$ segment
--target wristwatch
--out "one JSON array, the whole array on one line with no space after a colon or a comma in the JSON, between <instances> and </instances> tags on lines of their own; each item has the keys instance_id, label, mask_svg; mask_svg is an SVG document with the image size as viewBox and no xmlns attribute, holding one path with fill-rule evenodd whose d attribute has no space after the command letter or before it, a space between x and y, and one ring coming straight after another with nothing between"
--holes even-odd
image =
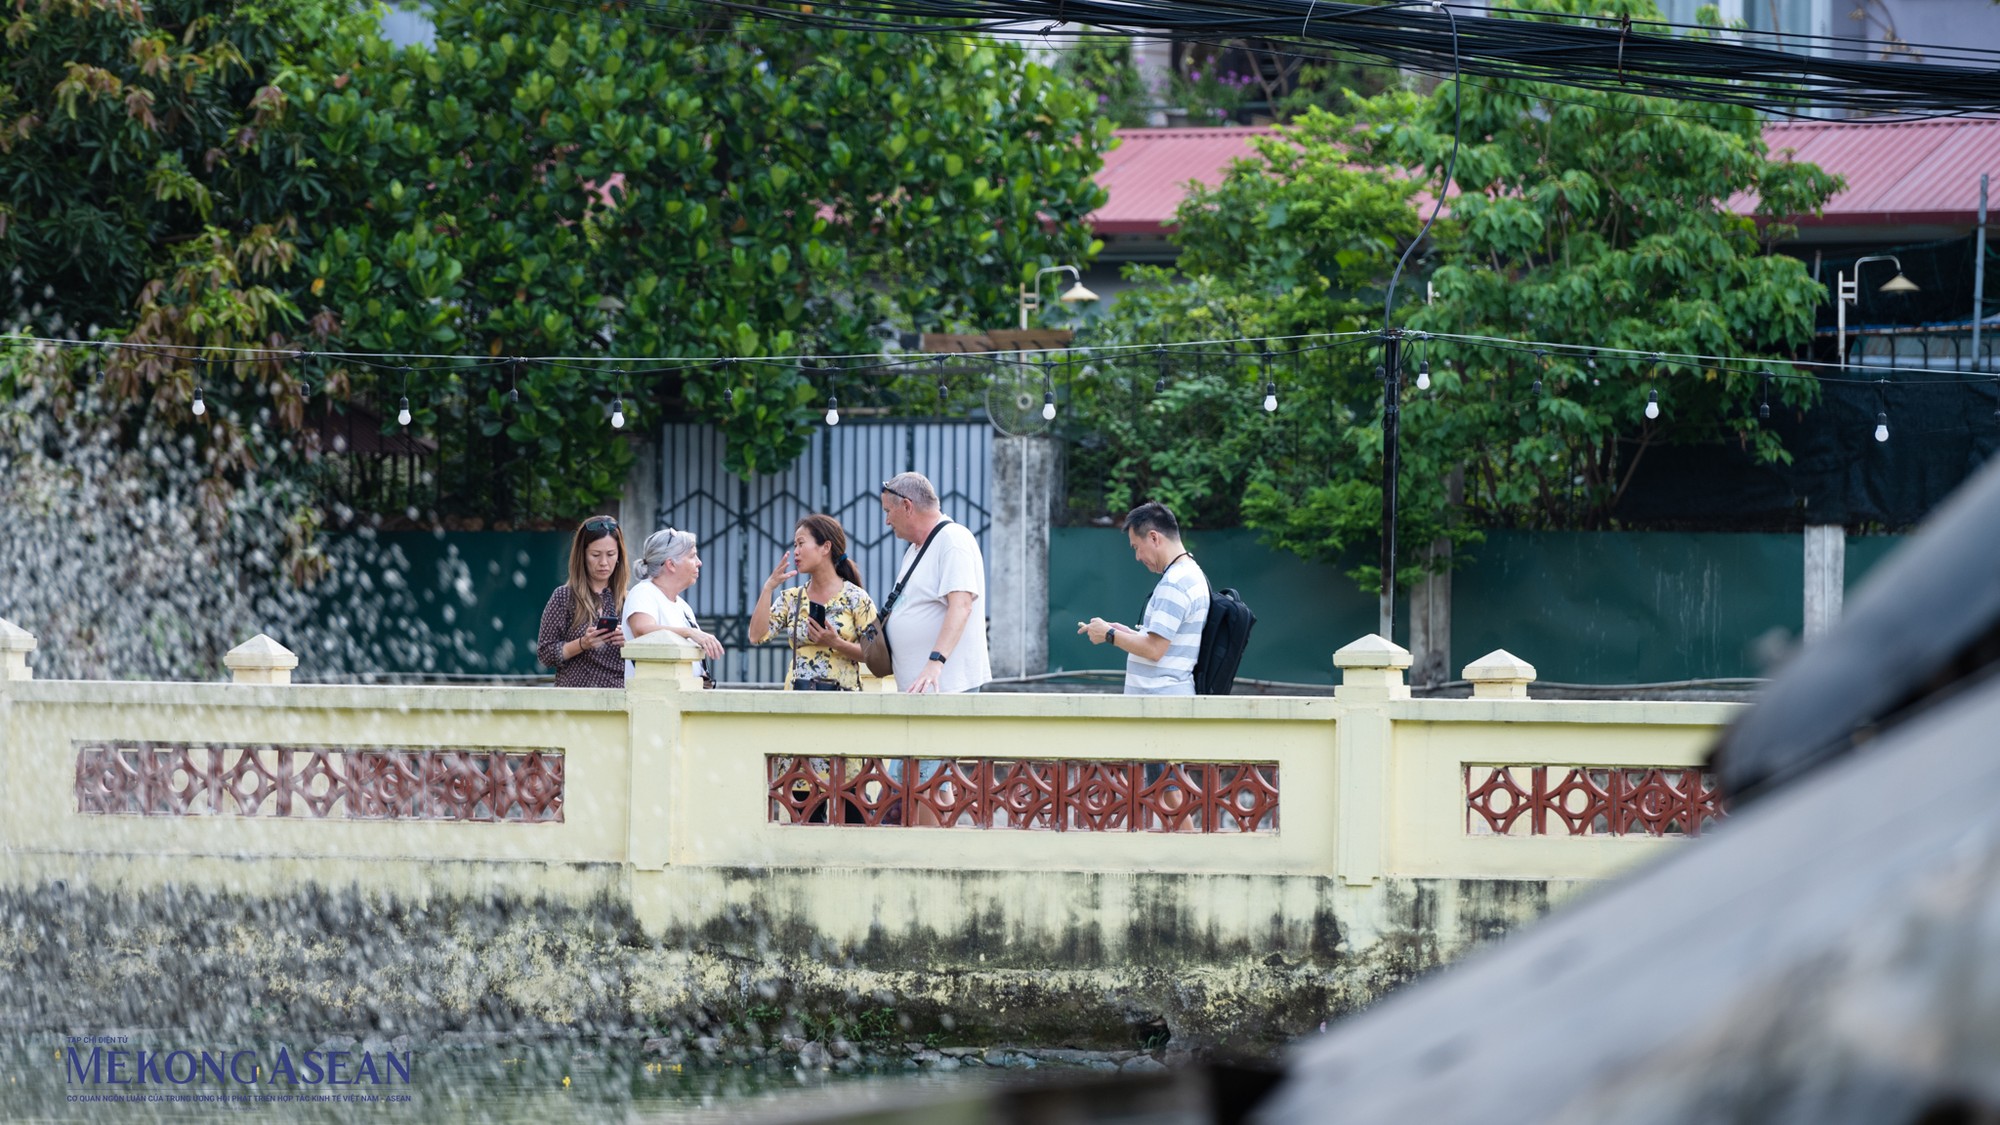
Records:
<instances>
[{"instance_id":1,"label":"wristwatch","mask_svg":"<svg viewBox=\"0 0 2000 1125\"><path fill-rule=\"evenodd\" d=\"M934 661L942 665L948 662L945 655L937 651L933 651L929 653L929 660Z\"/></svg>"}]
</instances>

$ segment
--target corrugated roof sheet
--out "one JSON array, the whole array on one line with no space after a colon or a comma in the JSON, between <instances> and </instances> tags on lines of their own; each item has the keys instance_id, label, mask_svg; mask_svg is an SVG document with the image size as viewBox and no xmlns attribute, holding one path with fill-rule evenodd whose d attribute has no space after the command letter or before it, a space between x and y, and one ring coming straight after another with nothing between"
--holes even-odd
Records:
<instances>
[{"instance_id":1,"label":"corrugated roof sheet","mask_svg":"<svg viewBox=\"0 0 2000 1125\"><path fill-rule=\"evenodd\" d=\"M1953 119L1910 122L1786 122L1767 125L1764 135L1773 157L1808 161L1846 178L1849 187L1831 199L1822 217L1792 217L1799 225L1890 226L1912 223L1970 224L1975 220L1980 172L2000 173L2000 119ZM1096 181L1111 194L1107 204L1091 217L1099 234L1158 233L1169 227L1190 179L1209 185L1219 182L1234 159L1254 157L1249 139L1276 131L1267 127L1120 129L1120 144L1108 154ZM1740 195L1729 201L1732 209L1747 215L1754 209L1754 197Z\"/></svg>"},{"instance_id":2,"label":"corrugated roof sheet","mask_svg":"<svg viewBox=\"0 0 2000 1125\"><path fill-rule=\"evenodd\" d=\"M1100 234L1157 233L1171 221L1191 179L1209 186L1219 183L1234 159L1255 157L1250 141L1252 137L1270 135L1276 130L1266 127L1218 127L1214 128L1151 128L1118 130L1119 143L1106 155L1095 182L1110 192L1108 202L1091 216L1095 231Z\"/></svg>"}]
</instances>

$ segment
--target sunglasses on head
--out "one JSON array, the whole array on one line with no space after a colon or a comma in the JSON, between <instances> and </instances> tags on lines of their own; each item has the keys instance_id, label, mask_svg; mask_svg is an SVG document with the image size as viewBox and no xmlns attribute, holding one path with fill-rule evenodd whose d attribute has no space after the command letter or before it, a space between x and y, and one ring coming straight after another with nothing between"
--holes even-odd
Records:
<instances>
[{"instance_id":1,"label":"sunglasses on head","mask_svg":"<svg viewBox=\"0 0 2000 1125\"><path fill-rule=\"evenodd\" d=\"M907 495L892 487L890 483L885 481L881 487L881 491L897 497L908 502L913 502Z\"/></svg>"},{"instance_id":2,"label":"sunglasses on head","mask_svg":"<svg viewBox=\"0 0 2000 1125\"><path fill-rule=\"evenodd\" d=\"M615 532L620 528L617 521L610 517L596 517L584 522L582 526L583 530L590 532Z\"/></svg>"}]
</instances>

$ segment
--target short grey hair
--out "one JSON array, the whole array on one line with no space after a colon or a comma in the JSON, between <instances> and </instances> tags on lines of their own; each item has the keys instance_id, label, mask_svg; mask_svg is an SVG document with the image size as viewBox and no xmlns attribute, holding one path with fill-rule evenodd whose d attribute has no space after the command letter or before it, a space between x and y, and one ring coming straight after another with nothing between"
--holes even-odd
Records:
<instances>
[{"instance_id":1,"label":"short grey hair","mask_svg":"<svg viewBox=\"0 0 2000 1125\"><path fill-rule=\"evenodd\" d=\"M909 501L918 509L926 511L935 511L940 509L939 496L933 484L921 473L910 471L897 474L884 483L884 490L896 494Z\"/></svg>"},{"instance_id":2,"label":"short grey hair","mask_svg":"<svg viewBox=\"0 0 2000 1125\"><path fill-rule=\"evenodd\" d=\"M634 563L634 573L640 581L649 580L661 572L667 562L683 558L694 552L697 546L697 538L694 533L669 527L653 533L645 540L639 556Z\"/></svg>"}]
</instances>

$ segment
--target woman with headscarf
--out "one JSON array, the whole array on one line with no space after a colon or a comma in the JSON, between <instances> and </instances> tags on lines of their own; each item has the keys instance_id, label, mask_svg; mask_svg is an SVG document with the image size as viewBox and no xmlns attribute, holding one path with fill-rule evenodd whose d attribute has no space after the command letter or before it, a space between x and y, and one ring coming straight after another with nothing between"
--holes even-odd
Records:
<instances>
[{"instance_id":1,"label":"woman with headscarf","mask_svg":"<svg viewBox=\"0 0 2000 1125\"><path fill-rule=\"evenodd\" d=\"M568 581L553 591L542 615L537 642L538 661L556 669L556 687L624 687L626 666L619 656L621 637L617 624L622 612L629 576L626 549L617 521L608 515L586 519L575 532L569 554Z\"/></svg>"},{"instance_id":2,"label":"woman with headscarf","mask_svg":"<svg viewBox=\"0 0 2000 1125\"><path fill-rule=\"evenodd\" d=\"M623 621L624 637L629 641L663 628L695 644L703 652L705 659L696 663L696 670L705 683L713 684L714 663L723 656L719 639L701 629L691 608L681 595L698 579L702 564L697 551L697 540L693 533L668 527L647 537L634 570L639 580L626 595ZM633 672L631 661L624 662L628 678Z\"/></svg>"},{"instance_id":3,"label":"woman with headscarf","mask_svg":"<svg viewBox=\"0 0 2000 1125\"><path fill-rule=\"evenodd\" d=\"M786 690L860 691L861 633L876 620L876 608L861 584L861 573L847 554L848 539L839 521L828 515L812 513L796 524L793 550L783 555L764 584L758 604L769 607L767 613L753 614L749 624L749 641L760 644L775 633L787 637L793 657L785 681ZM809 579L806 585L778 591L783 582L803 574Z\"/></svg>"}]
</instances>

